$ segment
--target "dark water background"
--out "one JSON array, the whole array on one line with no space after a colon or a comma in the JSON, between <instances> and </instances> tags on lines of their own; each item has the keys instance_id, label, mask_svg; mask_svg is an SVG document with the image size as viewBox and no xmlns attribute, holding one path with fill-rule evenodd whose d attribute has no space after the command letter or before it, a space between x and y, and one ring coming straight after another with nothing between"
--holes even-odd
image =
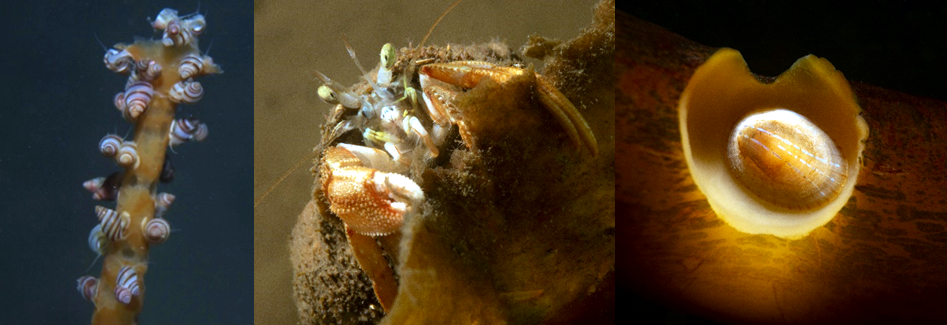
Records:
<instances>
[{"instance_id":1,"label":"dark water background","mask_svg":"<svg viewBox=\"0 0 947 325\"><path fill-rule=\"evenodd\" d=\"M76 279L85 274L99 275L102 261L86 272L96 255L87 246L88 231L97 223L90 194L81 185L83 181L119 170L114 163L98 154L97 143L107 133L125 134L131 129L111 103L115 93L123 89L126 77L112 73L103 66L104 49L96 42L95 34L107 47L119 42L130 43L135 36L152 37L153 31L145 17L154 17L164 7L176 8L181 15L196 11L198 1L164 1L160 4L130 4L126 1L63 2L27 1L0 3L0 72L0 140L0 279L0 324L89 324L94 307L76 291ZM159 190L177 194L177 199L166 215L174 230L168 241L151 249L149 271L145 277L146 297L139 324L248 324L252 322L253 289L252 278L252 73L252 9L250 1L201 2L200 11L207 17L208 30L201 38L202 51L213 45L210 55L225 69L225 74L200 78L206 92L201 102L178 109L179 118L191 114L209 125L210 135L207 142L186 144L170 154L177 172L173 183L159 185Z\"/></svg>"},{"instance_id":2,"label":"dark water background","mask_svg":"<svg viewBox=\"0 0 947 325\"><path fill-rule=\"evenodd\" d=\"M811 54L826 58L851 81L858 81L915 95L947 100L947 83L943 80L947 72L947 3L890 1L865 1L853 6L830 1L732 1L724 4L698 1L636 1L619 3L618 9L702 44L715 47L730 47L740 51L753 72L766 76L776 76L787 69L800 57ZM714 322L647 296L642 296L632 287L623 286L619 278L619 296L625 299L623 305L632 306L633 318L648 323L687 324L708 324Z\"/></svg>"}]
</instances>

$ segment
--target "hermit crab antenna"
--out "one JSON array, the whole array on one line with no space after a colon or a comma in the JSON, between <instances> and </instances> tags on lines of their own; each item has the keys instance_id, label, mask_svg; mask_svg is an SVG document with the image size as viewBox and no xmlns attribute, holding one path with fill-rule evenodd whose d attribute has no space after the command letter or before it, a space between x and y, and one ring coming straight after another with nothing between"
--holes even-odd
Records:
<instances>
[{"instance_id":1,"label":"hermit crab antenna","mask_svg":"<svg viewBox=\"0 0 947 325\"><path fill-rule=\"evenodd\" d=\"M99 44L103 49L106 52L108 52L108 46L107 48L97 35L97 33L93 32L94 37Z\"/></svg>"},{"instance_id":2,"label":"hermit crab antenna","mask_svg":"<svg viewBox=\"0 0 947 325\"><path fill-rule=\"evenodd\" d=\"M441 20L455 7L463 0L457 0L443 12L430 28L426 35L422 39L416 49L421 49L426 41L432 33ZM410 60L407 69L404 70L411 73L415 70L416 60Z\"/></svg>"},{"instance_id":3,"label":"hermit crab antenna","mask_svg":"<svg viewBox=\"0 0 947 325\"><path fill-rule=\"evenodd\" d=\"M373 89L380 89L371 79L365 69L361 65L357 59L354 50L351 45L348 41L344 33L342 35L342 40L350 56L353 60L365 79L366 79Z\"/></svg>"},{"instance_id":4,"label":"hermit crab antenna","mask_svg":"<svg viewBox=\"0 0 947 325\"><path fill-rule=\"evenodd\" d=\"M259 199L254 202L254 211L260 203L279 185L303 164L307 162L311 162L311 157L314 156L314 153L308 153L303 157L296 162L292 167L281 175L278 180L265 191L263 193Z\"/></svg>"},{"instance_id":5,"label":"hermit crab antenna","mask_svg":"<svg viewBox=\"0 0 947 325\"><path fill-rule=\"evenodd\" d=\"M331 84L333 82L329 78L322 73L318 71L314 70L310 70L310 74L314 75L313 76L318 78L323 81L323 83L327 84Z\"/></svg>"},{"instance_id":6,"label":"hermit crab antenna","mask_svg":"<svg viewBox=\"0 0 947 325\"><path fill-rule=\"evenodd\" d=\"M449 7L440 16L431 27L427 33L419 44L417 48L420 49L428 38L432 33L435 28L444 17L455 7L463 0L457 0Z\"/></svg>"}]
</instances>

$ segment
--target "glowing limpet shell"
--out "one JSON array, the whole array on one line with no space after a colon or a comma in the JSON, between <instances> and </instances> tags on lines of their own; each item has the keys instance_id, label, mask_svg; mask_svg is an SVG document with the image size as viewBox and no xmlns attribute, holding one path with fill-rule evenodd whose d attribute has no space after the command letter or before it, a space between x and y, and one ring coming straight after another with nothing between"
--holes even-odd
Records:
<instances>
[{"instance_id":1,"label":"glowing limpet shell","mask_svg":"<svg viewBox=\"0 0 947 325\"><path fill-rule=\"evenodd\" d=\"M751 114L739 122L731 135L728 145L728 161L731 173L749 192L768 202L780 207L793 210L803 210L821 207L838 196L848 176L847 171L848 167L833 140L825 133L802 115L786 109L776 109Z\"/></svg>"},{"instance_id":2,"label":"glowing limpet shell","mask_svg":"<svg viewBox=\"0 0 947 325\"><path fill-rule=\"evenodd\" d=\"M863 142L868 136L868 125L859 115L861 111L845 78L826 60L810 55L802 58L773 82L764 84L751 74L740 53L731 49L721 49L696 70L681 96L679 107L679 119L685 156L694 182L704 194L715 213L738 231L753 234L768 234L791 239L801 238L830 221L846 203L853 192L859 170ZM841 160L836 171L845 174L827 177L837 179L839 188L826 195L823 202L814 199L814 194L802 194L813 186L806 180L816 180L814 176L772 188L775 178L800 175L781 175L793 166L779 171L734 175L738 172L728 153L732 136L739 131L741 121L752 114L783 108L793 114L782 113L776 119L782 120L782 132L797 138L806 137L811 144L823 148L836 148ZM827 161L833 153L824 150L814 156ZM822 166L805 166L820 173L833 173ZM794 149L785 149L784 155L805 155ZM771 183L764 186L747 184ZM803 118L788 117L795 114ZM800 122L807 120L811 125Z\"/></svg>"}]
</instances>

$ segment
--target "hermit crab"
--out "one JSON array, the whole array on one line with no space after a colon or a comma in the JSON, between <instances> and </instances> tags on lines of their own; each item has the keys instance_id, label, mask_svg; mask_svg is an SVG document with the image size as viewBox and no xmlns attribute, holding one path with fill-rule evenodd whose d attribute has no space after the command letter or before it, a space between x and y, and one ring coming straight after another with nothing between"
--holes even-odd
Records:
<instances>
[{"instance_id":1,"label":"hermit crab","mask_svg":"<svg viewBox=\"0 0 947 325\"><path fill-rule=\"evenodd\" d=\"M409 169L416 160L425 165L436 165L435 159L449 148L454 125L464 147L474 150L487 150L479 146L474 126L465 118L465 107L455 104L455 98L465 90L473 88L488 79L502 90L522 91L524 87L506 87L515 82L526 84L526 89L533 89L531 94L555 119L576 147L585 146L593 158L598 152L598 146L590 127L572 103L544 77L530 69L524 69L510 58L502 58L510 65L470 59L473 55L463 50L405 49L406 57L398 63L393 45L385 44L381 51L378 67L370 72L363 72L366 82L347 89L320 73L314 72L324 83L318 90L318 96L328 103L334 104L332 127L322 144L329 147L324 151L318 175L320 182L316 195L325 197L331 211L345 223L349 236L385 236L399 231L406 214L416 211L425 195L417 183L407 176L413 174ZM364 145L334 142L350 131L361 136ZM388 309L394 298L380 292L375 286L383 308ZM359 259L380 258L381 254L376 253ZM364 247L354 247L357 252L369 251Z\"/></svg>"},{"instance_id":2,"label":"hermit crab","mask_svg":"<svg viewBox=\"0 0 947 325\"><path fill-rule=\"evenodd\" d=\"M411 319L444 324L457 319L479 319L485 322L539 322L563 311L564 306L583 301L610 286L614 259L614 199L613 140L607 135L613 131L610 51L614 49L613 3L605 2L598 7L603 12L582 39L564 42L534 37L528 47L534 49L529 56L548 60L530 63L520 53L501 42L473 45L409 46L399 49L389 43L381 47L377 66L367 71L359 66L361 81L349 88L314 70L317 97L330 104L321 142L317 145L312 198L293 232L291 244L297 305L303 323L340 322L386 315L386 320L397 324ZM370 297L359 297L367 280Z\"/></svg>"},{"instance_id":3,"label":"hermit crab","mask_svg":"<svg viewBox=\"0 0 947 325\"><path fill-rule=\"evenodd\" d=\"M317 90L320 98L336 106L333 112L336 121L325 144L330 145L334 138L353 130L362 135L365 146L345 143L326 149L320 171L321 189L330 204L330 209L357 233L370 236L387 235L397 230L405 213L411 211L423 197L423 191L410 179L402 175L406 173L412 158L435 159L448 144L451 127L455 125L464 145L469 148L476 148L477 142L464 116L464 108L454 104L454 98L465 89L473 88L486 78L502 87L513 79L528 74L528 70L515 66L504 66L484 61L463 60L439 63L443 58L432 56L406 61L408 68L395 73L395 53L391 44L385 44L381 50L378 68L370 73L365 73L367 86L352 90L346 89L320 73L315 73L326 83ZM538 73L532 72L536 97L555 118L576 146L585 145L593 157L598 153L597 143L588 124L570 101ZM409 78L418 78L421 92L409 85ZM411 75L414 65L422 62L416 77ZM418 100L418 92L423 99L423 103ZM415 150L423 153L412 154Z\"/></svg>"}]
</instances>

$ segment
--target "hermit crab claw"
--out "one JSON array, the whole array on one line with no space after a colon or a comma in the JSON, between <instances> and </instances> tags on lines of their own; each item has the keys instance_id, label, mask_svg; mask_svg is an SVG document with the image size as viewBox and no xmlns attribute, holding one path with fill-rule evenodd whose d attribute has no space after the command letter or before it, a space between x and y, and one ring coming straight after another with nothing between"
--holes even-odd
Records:
<instances>
[{"instance_id":1,"label":"hermit crab claw","mask_svg":"<svg viewBox=\"0 0 947 325\"><path fill-rule=\"evenodd\" d=\"M391 234L399 229L406 214L414 211L424 198L424 193L414 181L398 173L380 171L376 167L388 170L396 170L401 166L390 159L386 152L377 149L340 143L338 146L328 149L324 155L321 170L321 182L326 199L330 202L330 210L340 218L350 228L361 235L378 236Z\"/></svg>"},{"instance_id":2,"label":"hermit crab claw","mask_svg":"<svg viewBox=\"0 0 947 325\"><path fill-rule=\"evenodd\" d=\"M459 132L468 148L472 143L464 122L458 116L459 109L451 104L452 96L461 89L473 88L484 78L489 78L501 85L513 78L524 74L527 70L515 67L499 66L488 62L476 61L457 61L448 63L435 63L422 66L419 72L419 78L422 88L422 94L430 115L437 125L445 126L448 122L458 125ZM590 127L572 103L555 86L536 72L536 92L541 103L557 120L577 147L584 144L594 157L598 152L597 142Z\"/></svg>"}]
</instances>

